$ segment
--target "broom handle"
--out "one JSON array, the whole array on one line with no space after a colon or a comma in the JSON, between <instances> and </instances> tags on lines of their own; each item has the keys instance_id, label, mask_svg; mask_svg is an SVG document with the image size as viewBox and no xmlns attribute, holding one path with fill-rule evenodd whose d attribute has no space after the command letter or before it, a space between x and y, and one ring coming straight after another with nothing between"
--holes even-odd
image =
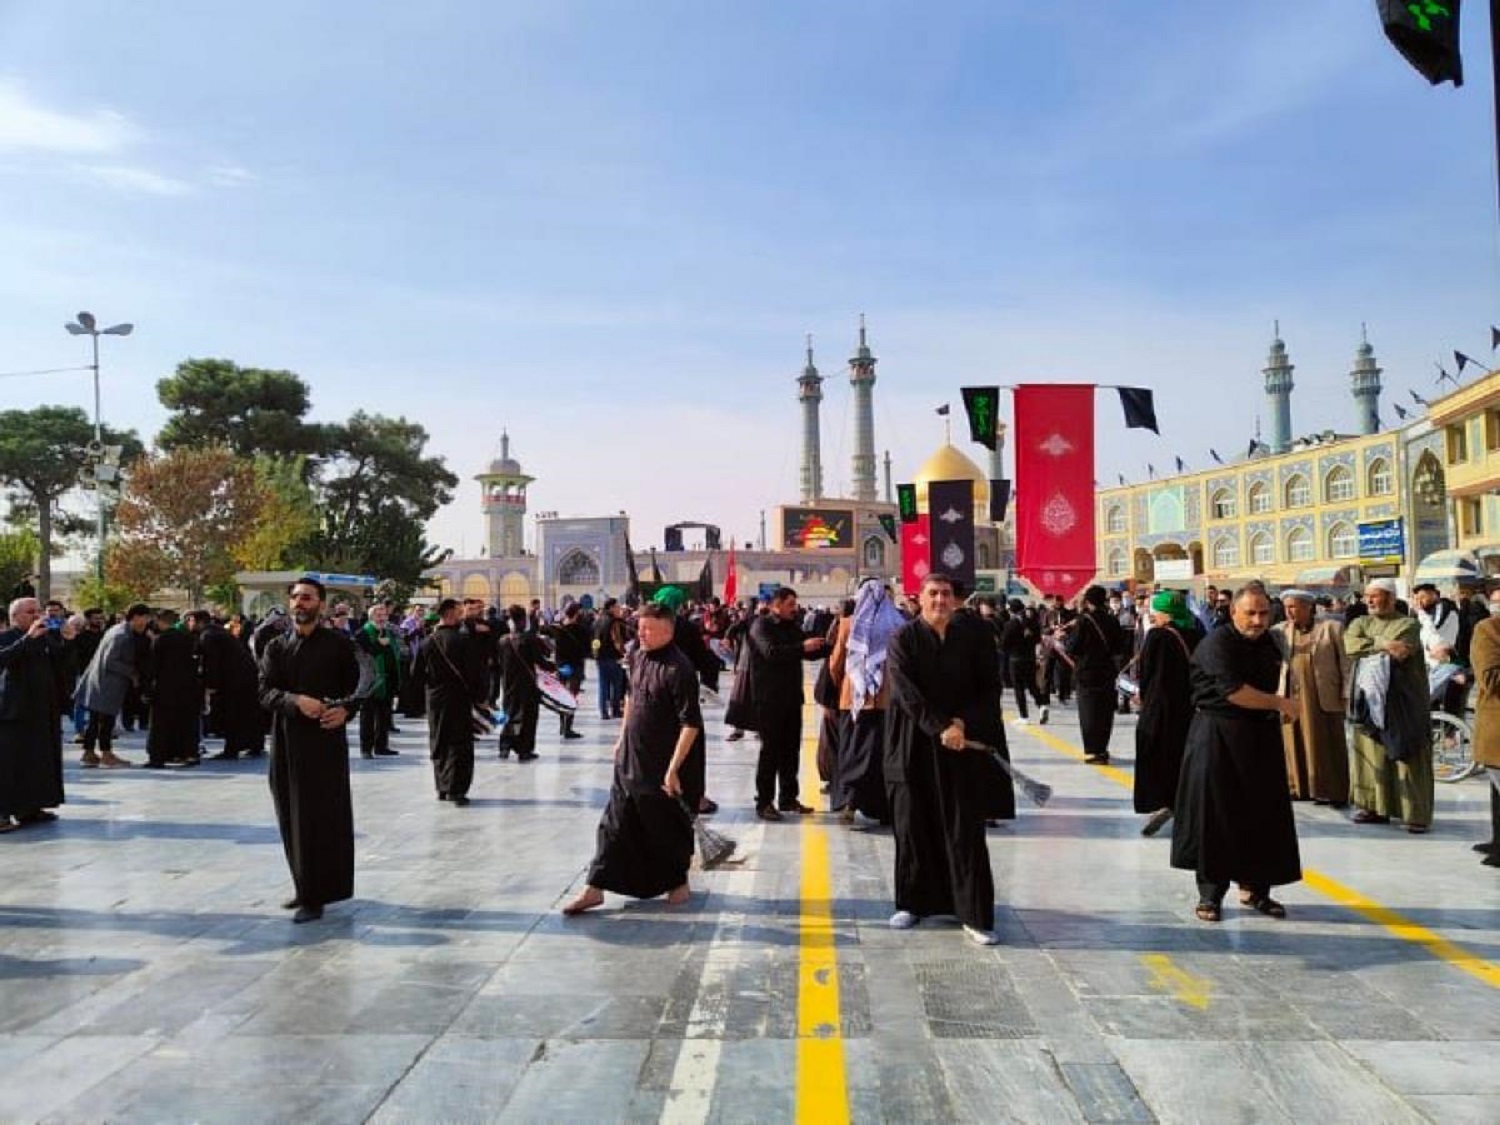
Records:
<instances>
[{"instance_id":1,"label":"broom handle","mask_svg":"<svg viewBox=\"0 0 1500 1125\"><path fill-rule=\"evenodd\" d=\"M1026 788L1037 788L1039 784L1012 765L998 748L984 743L966 739L963 744L964 749L983 751L991 755L995 762L1017 783Z\"/></svg>"}]
</instances>

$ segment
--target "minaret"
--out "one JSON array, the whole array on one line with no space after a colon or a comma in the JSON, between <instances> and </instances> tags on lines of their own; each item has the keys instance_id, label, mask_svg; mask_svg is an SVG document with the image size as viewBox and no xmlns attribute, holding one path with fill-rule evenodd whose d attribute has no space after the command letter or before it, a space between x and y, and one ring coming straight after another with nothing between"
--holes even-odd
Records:
<instances>
[{"instance_id":1,"label":"minaret","mask_svg":"<svg viewBox=\"0 0 1500 1125\"><path fill-rule=\"evenodd\" d=\"M524 517L526 510L526 486L535 479L525 474L518 463L510 457L508 432L502 431L500 458L491 462L486 472L476 476L482 488L482 508L485 516L487 555L493 558L510 558L522 556L524 550Z\"/></svg>"},{"instance_id":2,"label":"minaret","mask_svg":"<svg viewBox=\"0 0 1500 1125\"><path fill-rule=\"evenodd\" d=\"M1377 364L1365 328L1362 323L1362 342L1357 351L1353 367L1350 373L1351 391L1355 402L1356 432L1362 435L1376 434L1379 430L1379 400L1382 370Z\"/></svg>"},{"instance_id":3,"label":"minaret","mask_svg":"<svg viewBox=\"0 0 1500 1125\"><path fill-rule=\"evenodd\" d=\"M799 379L799 401L802 407L802 451L800 477L801 500L805 504L814 503L823 496L823 481L821 465L819 411L823 396L821 390L822 378L814 364L811 333L807 337L807 363Z\"/></svg>"},{"instance_id":4,"label":"minaret","mask_svg":"<svg viewBox=\"0 0 1500 1125\"><path fill-rule=\"evenodd\" d=\"M894 498L892 470L892 459L889 449L884 454L884 478L885 502L890 504L895 502Z\"/></svg>"},{"instance_id":5,"label":"minaret","mask_svg":"<svg viewBox=\"0 0 1500 1125\"><path fill-rule=\"evenodd\" d=\"M873 394L876 360L867 344L865 320L861 313L857 354L850 359L850 380L854 395L855 425L854 450L852 459L853 499L860 501L876 501L876 461L874 435Z\"/></svg>"},{"instance_id":6,"label":"minaret","mask_svg":"<svg viewBox=\"0 0 1500 1125\"><path fill-rule=\"evenodd\" d=\"M1263 370L1270 417L1270 449L1273 454L1284 453L1291 447L1291 420L1290 397L1293 387L1293 366L1288 360L1285 343L1279 338L1279 321L1274 325L1275 337L1272 342L1266 366Z\"/></svg>"}]
</instances>

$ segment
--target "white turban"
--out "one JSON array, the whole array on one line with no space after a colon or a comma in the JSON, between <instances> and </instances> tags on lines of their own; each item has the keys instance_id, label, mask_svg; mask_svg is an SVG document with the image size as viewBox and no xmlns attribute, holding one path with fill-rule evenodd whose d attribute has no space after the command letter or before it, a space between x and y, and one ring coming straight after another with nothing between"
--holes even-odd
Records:
<instances>
[{"instance_id":1,"label":"white turban","mask_svg":"<svg viewBox=\"0 0 1500 1125\"><path fill-rule=\"evenodd\" d=\"M1397 592L1394 580L1390 578L1376 578L1370 580L1367 584L1367 589L1378 589L1390 594L1394 597Z\"/></svg>"}]
</instances>

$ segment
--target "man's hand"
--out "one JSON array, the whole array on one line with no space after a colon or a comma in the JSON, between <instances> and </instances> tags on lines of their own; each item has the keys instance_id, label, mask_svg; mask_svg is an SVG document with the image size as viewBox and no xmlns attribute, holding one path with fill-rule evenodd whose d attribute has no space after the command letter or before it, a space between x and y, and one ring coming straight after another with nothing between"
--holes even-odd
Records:
<instances>
[{"instance_id":1,"label":"man's hand","mask_svg":"<svg viewBox=\"0 0 1500 1125\"><path fill-rule=\"evenodd\" d=\"M667 795L674 797L680 797L683 791L678 774L676 769L669 769L666 774L662 788Z\"/></svg>"},{"instance_id":2,"label":"man's hand","mask_svg":"<svg viewBox=\"0 0 1500 1125\"><path fill-rule=\"evenodd\" d=\"M324 715L326 708L322 701L313 697L299 694L296 698L296 705L299 712L308 719L319 720Z\"/></svg>"},{"instance_id":3,"label":"man's hand","mask_svg":"<svg viewBox=\"0 0 1500 1125\"><path fill-rule=\"evenodd\" d=\"M1409 645L1404 642L1398 641L1391 641L1386 643L1384 647L1387 653L1399 662L1408 659L1412 651Z\"/></svg>"},{"instance_id":4,"label":"man's hand","mask_svg":"<svg viewBox=\"0 0 1500 1125\"><path fill-rule=\"evenodd\" d=\"M803 651L809 653L817 652L825 646L825 639L821 637L812 637L803 641L802 646Z\"/></svg>"},{"instance_id":5,"label":"man's hand","mask_svg":"<svg viewBox=\"0 0 1500 1125\"><path fill-rule=\"evenodd\" d=\"M1291 723L1298 720L1300 713L1300 705L1294 700L1287 698L1278 698L1277 709L1283 723Z\"/></svg>"},{"instance_id":6,"label":"man's hand","mask_svg":"<svg viewBox=\"0 0 1500 1125\"><path fill-rule=\"evenodd\" d=\"M964 728L958 722L953 722L940 734L939 741L944 748L955 751L963 751L965 738Z\"/></svg>"},{"instance_id":7,"label":"man's hand","mask_svg":"<svg viewBox=\"0 0 1500 1125\"><path fill-rule=\"evenodd\" d=\"M28 630L26 634L27 639L34 639L38 637L45 636L48 631L45 617L39 617Z\"/></svg>"},{"instance_id":8,"label":"man's hand","mask_svg":"<svg viewBox=\"0 0 1500 1125\"><path fill-rule=\"evenodd\" d=\"M336 730L343 726L348 720L349 715L345 708L335 706L324 709L319 720L320 728L327 730Z\"/></svg>"}]
</instances>

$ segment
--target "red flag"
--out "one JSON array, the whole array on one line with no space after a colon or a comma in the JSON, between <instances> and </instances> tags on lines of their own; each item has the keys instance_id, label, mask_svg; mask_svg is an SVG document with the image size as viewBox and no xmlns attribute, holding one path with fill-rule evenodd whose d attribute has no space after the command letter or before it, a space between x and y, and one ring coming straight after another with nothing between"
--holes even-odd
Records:
<instances>
[{"instance_id":1,"label":"red flag","mask_svg":"<svg viewBox=\"0 0 1500 1125\"><path fill-rule=\"evenodd\" d=\"M734 605L737 595L737 570L733 542L729 548L723 600L726 605Z\"/></svg>"},{"instance_id":2,"label":"red flag","mask_svg":"<svg viewBox=\"0 0 1500 1125\"><path fill-rule=\"evenodd\" d=\"M1014 392L1014 421L1017 569L1023 578L1042 593L1073 597L1092 580L1096 569L1094 490L1094 386L1073 384L1019 385Z\"/></svg>"},{"instance_id":3,"label":"red flag","mask_svg":"<svg viewBox=\"0 0 1500 1125\"><path fill-rule=\"evenodd\" d=\"M914 597L918 595L924 578L930 571L930 518L928 514L921 514L913 521L901 524L902 587L907 594Z\"/></svg>"}]
</instances>

